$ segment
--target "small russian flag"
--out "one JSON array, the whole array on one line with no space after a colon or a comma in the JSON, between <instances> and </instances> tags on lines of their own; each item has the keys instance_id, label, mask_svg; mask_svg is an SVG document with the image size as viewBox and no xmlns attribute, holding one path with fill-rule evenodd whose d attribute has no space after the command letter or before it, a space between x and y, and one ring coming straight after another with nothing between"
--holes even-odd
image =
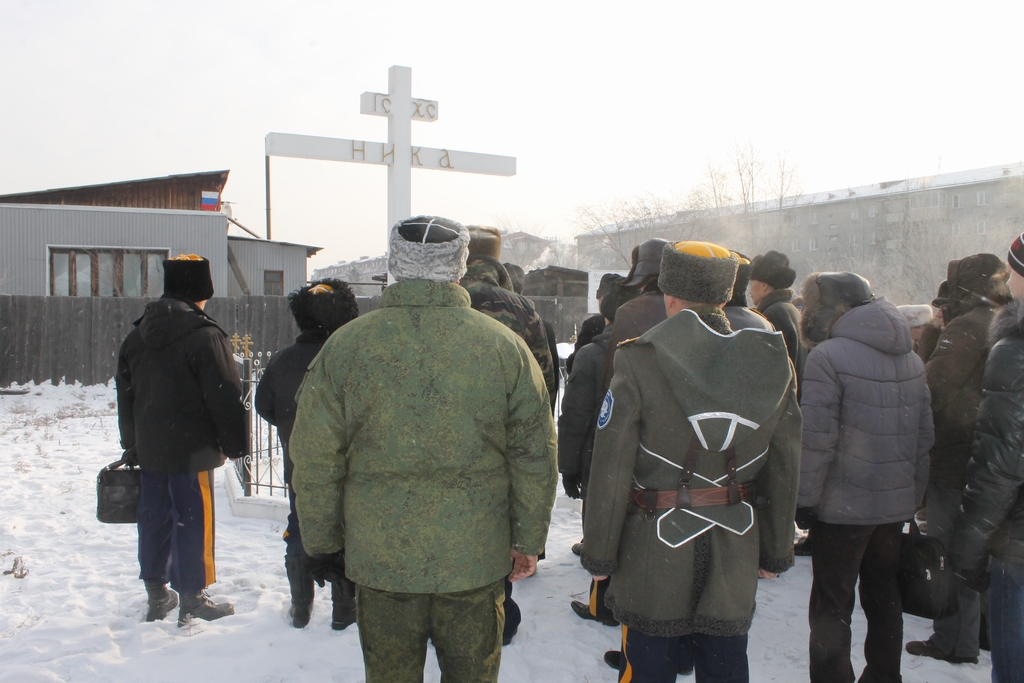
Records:
<instances>
[{"instance_id":1,"label":"small russian flag","mask_svg":"<svg viewBox=\"0 0 1024 683\"><path fill-rule=\"evenodd\" d=\"M202 196L200 210L207 211L219 211L220 207L220 192L215 192L203 191Z\"/></svg>"}]
</instances>

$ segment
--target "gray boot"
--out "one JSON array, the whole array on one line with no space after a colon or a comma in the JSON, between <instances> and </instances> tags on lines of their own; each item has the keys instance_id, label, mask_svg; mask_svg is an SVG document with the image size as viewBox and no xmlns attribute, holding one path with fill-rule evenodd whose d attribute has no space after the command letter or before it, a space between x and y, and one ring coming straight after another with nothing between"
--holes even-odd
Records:
<instances>
[{"instance_id":1,"label":"gray boot","mask_svg":"<svg viewBox=\"0 0 1024 683\"><path fill-rule=\"evenodd\" d=\"M178 597L176 593L168 589L167 583L154 583L146 582L145 586L148 594L148 609L146 617L147 623L164 619L174 608L178 606Z\"/></svg>"},{"instance_id":2,"label":"gray boot","mask_svg":"<svg viewBox=\"0 0 1024 683\"><path fill-rule=\"evenodd\" d=\"M347 579L332 581L332 598L333 606L331 627L335 630L343 630L356 621L355 584Z\"/></svg>"},{"instance_id":3,"label":"gray boot","mask_svg":"<svg viewBox=\"0 0 1024 683\"><path fill-rule=\"evenodd\" d=\"M294 628L303 628L310 622L311 611L315 593L314 580L307 570L306 565L306 557L286 556L286 572L289 583L291 598L289 613Z\"/></svg>"},{"instance_id":4,"label":"gray boot","mask_svg":"<svg viewBox=\"0 0 1024 683\"><path fill-rule=\"evenodd\" d=\"M179 611L178 626L182 627L187 625L190 619L200 619L208 621L212 621L222 617L234 614L234 606L230 603L224 603L216 604L211 601L205 591L201 591L193 595L181 595L181 599Z\"/></svg>"}]
</instances>

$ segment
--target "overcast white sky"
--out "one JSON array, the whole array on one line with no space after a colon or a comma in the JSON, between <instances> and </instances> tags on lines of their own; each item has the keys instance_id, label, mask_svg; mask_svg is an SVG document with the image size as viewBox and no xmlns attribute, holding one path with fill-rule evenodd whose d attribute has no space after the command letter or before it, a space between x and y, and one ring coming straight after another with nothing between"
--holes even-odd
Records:
<instances>
[{"instance_id":1,"label":"overcast white sky","mask_svg":"<svg viewBox=\"0 0 1024 683\"><path fill-rule=\"evenodd\" d=\"M439 122L413 125L413 144L517 156L519 173L514 179L414 170L412 212L443 214L466 223L491 223L501 216L548 236L571 234L574 207L646 191L670 197L696 182L708 157L722 158L735 140L751 140L768 157L785 148L798 164L804 191L825 190L931 173L951 171L1024 159L1021 70L1023 2L646 2L453 2L194 0L166 1L0 0L0 194L218 169L232 170L223 198L234 202L235 217L261 234L265 226L263 136L273 131L385 141L386 119L358 114L362 91L387 92L387 68L396 63L413 68L413 96L439 101ZM273 162L274 238L324 246L314 266L383 252L386 232L386 169L374 166L276 158Z\"/></svg>"}]
</instances>

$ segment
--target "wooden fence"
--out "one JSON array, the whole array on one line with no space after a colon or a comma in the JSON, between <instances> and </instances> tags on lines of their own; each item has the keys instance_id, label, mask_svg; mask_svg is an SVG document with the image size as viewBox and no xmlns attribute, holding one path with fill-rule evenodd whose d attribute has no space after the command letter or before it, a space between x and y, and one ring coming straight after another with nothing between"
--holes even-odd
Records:
<instances>
[{"instance_id":1,"label":"wooden fence","mask_svg":"<svg viewBox=\"0 0 1024 683\"><path fill-rule=\"evenodd\" d=\"M76 381L86 385L108 382L115 374L117 353L121 343L150 299L136 298L18 296L0 295L0 388L14 383ZM205 310L228 334L249 335L253 351L276 351L292 343L298 332L284 297L246 297L210 299ZM541 316L555 327L557 342L568 342L577 326L586 318L586 300L578 297L531 297ZM359 297L360 311L365 313L376 308L378 297Z\"/></svg>"}]
</instances>

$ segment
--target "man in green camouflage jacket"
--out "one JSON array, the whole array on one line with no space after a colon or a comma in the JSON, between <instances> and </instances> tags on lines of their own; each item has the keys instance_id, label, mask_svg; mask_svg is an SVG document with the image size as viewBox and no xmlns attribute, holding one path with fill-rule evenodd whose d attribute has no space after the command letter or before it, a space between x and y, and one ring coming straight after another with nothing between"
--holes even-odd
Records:
<instances>
[{"instance_id":1,"label":"man in green camouflage jacket","mask_svg":"<svg viewBox=\"0 0 1024 683\"><path fill-rule=\"evenodd\" d=\"M394 225L390 237L389 270L397 281L383 292L379 308L337 330L314 360L299 391L297 416L290 444L301 534L307 553L321 555L345 551L346 575L357 584L357 618L368 683L422 682L428 637L433 642L445 682L497 681L503 623L503 584L513 559L513 581L531 575L546 539L556 482L554 429L541 372L525 344L505 326L471 309L469 295L456 283L465 271L468 231L455 221L421 216Z\"/></svg>"},{"instance_id":2,"label":"man in green camouflage jacket","mask_svg":"<svg viewBox=\"0 0 1024 683\"><path fill-rule=\"evenodd\" d=\"M467 271L460 284L470 293L472 308L500 322L520 336L527 344L542 371L549 396L554 397L558 389L557 360L552 356L543 322L530 300L514 292L511 280L505 268L499 260L501 251L501 234L496 228L485 226L467 226L471 236L467 265Z\"/></svg>"}]
</instances>

